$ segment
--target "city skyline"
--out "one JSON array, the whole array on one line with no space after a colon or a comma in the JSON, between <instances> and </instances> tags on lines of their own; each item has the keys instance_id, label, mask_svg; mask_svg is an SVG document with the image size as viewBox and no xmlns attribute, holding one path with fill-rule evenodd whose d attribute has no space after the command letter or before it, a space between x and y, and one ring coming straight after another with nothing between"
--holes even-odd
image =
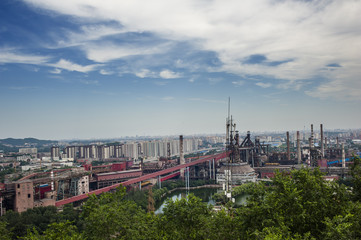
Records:
<instances>
[{"instance_id":1,"label":"city skyline","mask_svg":"<svg viewBox=\"0 0 361 240\"><path fill-rule=\"evenodd\" d=\"M358 15L361 9L361 2L357 1L232 1L225 3L221 1L88 1L84 0L62 1L31 0L17 1L5 0L0 2L0 107L0 139L10 137L18 138L31 137L42 139L102 139L129 136L149 136L211 134L224 133L227 114L228 97L231 97L231 113L240 131L284 131L303 130L304 126L324 124L325 129L361 129L361 80L360 52L356 50L361 48L361 24Z\"/></svg>"}]
</instances>

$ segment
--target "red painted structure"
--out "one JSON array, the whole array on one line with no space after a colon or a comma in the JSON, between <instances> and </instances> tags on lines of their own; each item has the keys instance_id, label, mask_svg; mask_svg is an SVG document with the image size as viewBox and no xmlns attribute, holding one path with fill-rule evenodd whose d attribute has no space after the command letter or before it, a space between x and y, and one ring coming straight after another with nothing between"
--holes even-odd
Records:
<instances>
[{"instance_id":1,"label":"red painted structure","mask_svg":"<svg viewBox=\"0 0 361 240\"><path fill-rule=\"evenodd\" d=\"M34 194L38 196L39 194L40 191L40 199L43 199L45 197L45 193L51 191L51 186L47 185L46 186L42 186L38 187L35 188L35 192Z\"/></svg>"},{"instance_id":2,"label":"red painted structure","mask_svg":"<svg viewBox=\"0 0 361 240\"><path fill-rule=\"evenodd\" d=\"M125 161L123 162L110 164L106 165L92 166L92 164L84 164L83 166L86 171L91 171L93 168L93 170L100 169L104 169L104 170L108 169L112 171L123 171L127 169L127 167L133 166L131 161L125 162Z\"/></svg>"},{"instance_id":3,"label":"red painted structure","mask_svg":"<svg viewBox=\"0 0 361 240\"><path fill-rule=\"evenodd\" d=\"M126 170L127 164L126 162L121 162L123 163L113 163L111 167L111 170L114 171L122 171Z\"/></svg>"},{"instance_id":4,"label":"red painted structure","mask_svg":"<svg viewBox=\"0 0 361 240\"><path fill-rule=\"evenodd\" d=\"M57 201L54 205L58 207L66 204L85 199L89 197L89 195L93 194L98 195L102 193L107 192L111 190L116 188L121 185L126 186L133 184L163 175L177 171L183 168L195 165L206 162L213 159L216 161L223 159L229 156L230 152L224 152L219 154L218 154L199 159L192 162L187 163L163 170L149 174L136 178L128 180L127 181L103 188L92 191L87 194L84 194L65 199Z\"/></svg>"},{"instance_id":5,"label":"red painted structure","mask_svg":"<svg viewBox=\"0 0 361 240\"><path fill-rule=\"evenodd\" d=\"M160 181L162 182L170 179L180 175L180 171L177 171L177 172L170 174L161 178Z\"/></svg>"},{"instance_id":6,"label":"red painted structure","mask_svg":"<svg viewBox=\"0 0 361 240\"><path fill-rule=\"evenodd\" d=\"M261 178L273 178L275 176L275 172L263 172L265 173L261 172Z\"/></svg>"},{"instance_id":7,"label":"red painted structure","mask_svg":"<svg viewBox=\"0 0 361 240\"><path fill-rule=\"evenodd\" d=\"M117 179L125 179L139 177L142 175L142 171L140 170L130 170L128 171L121 171L105 173L94 174L95 177L97 181L105 181Z\"/></svg>"}]
</instances>

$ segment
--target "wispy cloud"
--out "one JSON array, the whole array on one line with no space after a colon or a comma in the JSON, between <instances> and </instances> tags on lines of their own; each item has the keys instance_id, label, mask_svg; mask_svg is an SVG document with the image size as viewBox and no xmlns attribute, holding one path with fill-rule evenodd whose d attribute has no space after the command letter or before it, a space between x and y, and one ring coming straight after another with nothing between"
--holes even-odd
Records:
<instances>
[{"instance_id":1,"label":"wispy cloud","mask_svg":"<svg viewBox=\"0 0 361 240\"><path fill-rule=\"evenodd\" d=\"M269 83L258 82L254 84L256 85L263 88L268 88L272 86L272 84L270 83Z\"/></svg>"},{"instance_id":2,"label":"wispy cloud","mask_svg":"<svg viewBox=\"0 0 361 240\"><path fill-rule=\"evenodd\" d=\"M243 86L245 82L241 80L237 81L233 81L232 84L236 86Z\"/></svg>"},{"instance_id":3,"label":"wispy cloud","mask_svg":"<svg viewBox=\"0 0 361 240\"><path fill-rule=\"evenodd\" d=\"M141 69L140 71L136 72L135 73L136 76L140 78L153 77L157 76L155 75L157 74L153 72L148 69Z\"/></svg>"},{"instance_id":4,"label":"wispy cloud","mask_svg":"<svg viewBox=\"0 0 361 240\"><path fill-rule=\"evenodd\" d=\"M167 96L160 99L163 101L171 101L175 99L176 98L169 96Z\"/></svg>"},{"instance_id":5,"label":"wispy cloud","mask_svg":"<svg viewBox=\"0 0 361 240\"><path fill-rule=\"evenodd\" d=\"M15 63L30 64L41 65L47 63L51 58L52 57L46 56L41 56L32 54L28 54L18 53L13 50L5 49L0 49L0 64L3 63L3 64L8 63Z\"/></svg>"},{"instance_id":6,"label":"wispy cloud","mask_svg":"<svg viewBox=\"0 0 361 240\"><path fill-rule=\"evenodd\" d=\"M168 48L168 44L162 43L148 46L133 44L117 44L106 42L100 43L90 43L81 47L86 53L88 59L97 62L103 63L118 59L134 56L141 55L148 55L157 54L165 52Z\"/></svg>"},{"instance_id":7,"label":"wispy cloud","mask_svg":"<svg viewBox=\"0 0 361 240\"><path fill-rule=\"evenodd\" d=\"M361 49L359 12L361 11L361 3L357 1L304 1L292 0L288 1L256 0L232 1L226 4L220 0L195 2L190 0L178 1L164 1L160 4L155 4L151 1L92 1L84 0L68 1L24 0L35 6L51 10L63 14L77 17L91 26L81 28L81 34L74 33L67 35L71 42L79 42L88 59L104 63L114 60L138 55L142 56L166 53L170 49L153 42L147 45L130 44L126 45L103 41L103 37L123 33L146 32L170 41L188 42L199 49L215 53L220 63L215 67L208 61L209 71L217 70L238 75L256 75L279 80L280 82L289 81L284 85L294 89L300 89L290 85L321 76L325 81L319 83L315 88L326 88L339 85L333 83L339 79L345 82L344 87L338 89L343 92L342 96L355 98L350 87L359 85L355 82L360 73L361 65L359 60L361 56L355 49ZM335 71L330 75L322 70L326 65L337 63L348 72L346 79L343 71ZM107 27L100 23L97 27L96 22L104 22L117 23ZM325 91L324 96L332 97L331 91ZM182 65L182 61L177 61L177 65ZM334 65L328 68L341 68ZM31 62L25 59L21 62ZM36 61L45 61L41 58ZM138 13L142 8L142 14ZM85 40L93 37L93 40Z\"/></svg>"},{"instance_id":8,"label":"wispy cloud","mask_svg":"<svg viewBox=\"0 0 361 240\"><path fill-rule=\"evenodd\" d=\"M209 99L197 98L189 98L186 100L192 101L196 101L208 103L222 103L222 104L226 103L226 101L222 101Z\"/></svg>"},{"instance_id":9,"label":"wispy cloud","mask_svg":"<svg viewBox=\"0 0 361 240\"><path fill-rule=\"evenodd\" d=\"M105 75L111 75L114 73L112 71L104 70L106 69L101 69L99 72L100 74Z\"/></svg>"},{"instance_id":10,"label":"wispy cloud","mask_svg":"<svg viewBox=\"0 0 361 240\"><path fill-rule=\"evenodd\" d=\"M180 78L181 76L181 74L179 73L177 73L167 69L164 70L159 73L159 75L160 77L165 79L169 79Z\"/></svg>"},{"instance_id":11,"label":"wispy cloud","mask_svg":"<svg viewBox=\"0 0 361 240\"><path fill-rule=\"evenodd\" d=\"M51 66L60 69L64 69L70 71L74 71L86 73L92 71L96 70L99 67L103 65L99 64L94 64L83 66L64 59L60 59L57 63L50 63L46 65Z\"/></svg>"},{"instance_id":12,"label":"wispy cloud","mask_svg":"<svg viewBox=\"0 0 361 240\"><path fill-rule=\"evenodd\" d=\"M59 74L63 71L61 69L57 68L54 69L49 71L51 73L55 74Z\"/></svg>"},{"instance_id":13,"label":"wispy cloud","mask_svg":"<svg viewBox=\"0 0 361 240\"><path fill-rule=\"evenodd\" d=\"M193 83L197 80L196 79L195 77L191 77L188 81L191 83Z\"/></svg>"}]
</instances>

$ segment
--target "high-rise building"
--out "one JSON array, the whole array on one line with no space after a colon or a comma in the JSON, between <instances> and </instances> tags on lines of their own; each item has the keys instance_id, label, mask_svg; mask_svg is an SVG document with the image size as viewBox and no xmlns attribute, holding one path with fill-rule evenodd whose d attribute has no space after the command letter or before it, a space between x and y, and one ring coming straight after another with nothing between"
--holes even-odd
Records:
<instances>
[{"instance_id":1,"label":"high-rise building","mask_svg":"<svg viewBox=\"0 0 361 240\"><path fill-rule=\"evenodd\" d=\"M57 146L52 146L51 149L51 160L59 160L60 155L59 154L59 147Z\"/></svg>"}]
</instances>

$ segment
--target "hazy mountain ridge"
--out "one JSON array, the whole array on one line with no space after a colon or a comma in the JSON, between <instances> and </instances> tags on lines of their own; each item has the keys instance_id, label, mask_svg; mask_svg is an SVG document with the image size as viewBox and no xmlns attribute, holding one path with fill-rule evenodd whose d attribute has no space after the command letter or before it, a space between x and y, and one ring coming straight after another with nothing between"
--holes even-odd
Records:
<instances>
[{"instance_id":1,"label":"hazy mountain ridge","mask_svg":"<svg viewBox=\"0 0 361 240\"><path fill-rule=\"evenodd\" d=\"M59 141L47 140L41 140L34 138L14 139L16 138L7 138L5 139L0 139L0 144L4 145L19 146L39 146L53 144L57 144L58 142Z\"/></svg>"}]
</instances>

